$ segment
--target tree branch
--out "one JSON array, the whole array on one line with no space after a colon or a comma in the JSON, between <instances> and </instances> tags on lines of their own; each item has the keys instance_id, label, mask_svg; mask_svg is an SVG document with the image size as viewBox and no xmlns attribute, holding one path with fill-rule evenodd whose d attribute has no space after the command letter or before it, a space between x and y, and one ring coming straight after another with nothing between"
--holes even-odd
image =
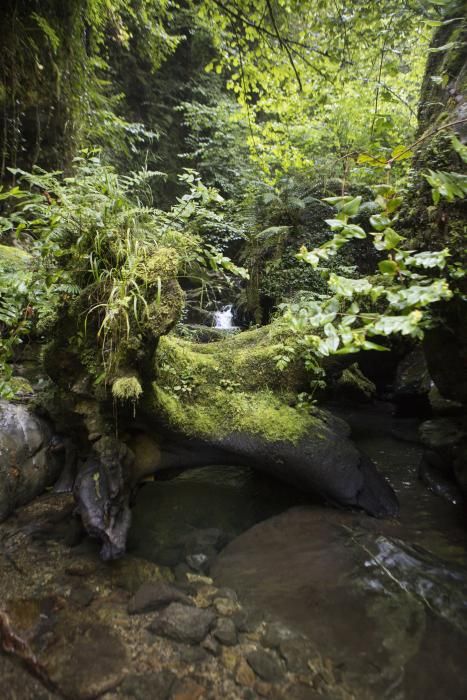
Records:
<instances>
[{"instance_id":1,"label":"tree branch","mask_svg":"<svg viewBox=\"0 0 467 700\"><path fill-rule=\"evenodd\" d=\"M267 5L270 18L276 35L280 45L286 52L296 77L299 86L299 90L303 92L303 88L300 76L296 67L293 57L289 48L282 38L277 25L272 6L270 0L266 0Z\"/></svg>"},{"instance_id":2,"label":"tree branch","mask_svg":"<svg viewBox=\"0 0 467 700\"><path fill-rule=\"evenodd\" d=\"M235 10L232 9L219 0L213 0L214 4L221 8L226 14L246 25L256 30L261 34L277 39L277 35L273 32L269 31L266 27L261 26L251 21L236 8ZM282 37L282 42L288 45L295 45L324 57L328 57L329 55L327 51L323 51L317 48L293 39L289 37Z\"/></svg>"}]
</instances>

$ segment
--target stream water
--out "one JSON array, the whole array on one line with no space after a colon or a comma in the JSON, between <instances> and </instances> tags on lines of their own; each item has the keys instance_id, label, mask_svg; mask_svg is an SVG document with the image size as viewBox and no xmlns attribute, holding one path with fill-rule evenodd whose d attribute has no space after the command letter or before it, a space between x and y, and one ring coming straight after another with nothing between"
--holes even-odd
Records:
<instances>
[{"instance_id":1,"label":"stream water","mask_svg":"<svg viewBox=\"0 0 467 700\"><path fill-rule=\"evenodd\" d=\"M213 315L214 327L218 329L229 330L234 330L237 328L233 324L233 307L230 303L230 305L226 305L215 311Z\"/></svg>"},{"instance_id":2,"label":"stream water","mask_svg":"<svg viewBox=\"0 0 467 700\"><path fill-rule=\"evenodd\" d=\"M203 573L209 572L218 585L233 587L247 603L299 630L316 645L360 699L417 700L421 698L458 700L467 698L467 535L463 510L431 494L416 478L421 450L416 441L416 425L409 419L394 419L388 404L352 412L339 411L351 424L356 442L387 476L398 494L402 510L397 520L377 520L356 512L340 511L311 502L300 493L246 469L220 466L194 470L172 481L146 484L137 496L129 547L134 554L159 563L174 565L197 560Z\"/></svg>"}]
</instances>

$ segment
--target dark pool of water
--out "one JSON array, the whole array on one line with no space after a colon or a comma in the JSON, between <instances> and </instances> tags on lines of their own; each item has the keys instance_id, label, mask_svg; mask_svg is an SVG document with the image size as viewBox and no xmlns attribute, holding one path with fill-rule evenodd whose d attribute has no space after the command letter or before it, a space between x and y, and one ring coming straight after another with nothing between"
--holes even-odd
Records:
<instances>
[{"instance_id":1,"label":"dark pool of water","mask_svg":"<svg viewBox=\"0 0 467 700\"><path fill-rule=\"evenodd\" d=\"M393 700L464 700L467 696L467 526L465 510L430 493L416 478L422 449L416 442L416 425L411 419L393 419L389 405L339 412L351 423L357 445L368 454L390 481L399 497L401 508L398 519L378 520L357 512L341 511L311 503L302 493L243 468L213 467L192 471L170 482L145 484L138 495L130 539L131 551L160 563L175 564L187 556L186 542L195 531L217 527L230 542L212 564L211 572L218 584L234 587L243 599L293 626L312 639L323 654L331 659L347 684L354 688L359 700L386 698Z\"/></svg>"},{"instance_id":2,"label":"dark pool of water","mask_svg":"<svg viewBox=\"0 0 467 700\"><path fill-rule=\"evenodd\" d=\"M185 560L188 551L187 546L197 531L214 528L223 532L225 541L229 541L255 524L298 504L310 503L310 498L291 487L248 468L229 466L211 466L187 471L171 481L147 481L138 493L133 511L132 527L129 534L128 548L131 553L161 564L173 566Z\"/></svg>"}]
</instances>

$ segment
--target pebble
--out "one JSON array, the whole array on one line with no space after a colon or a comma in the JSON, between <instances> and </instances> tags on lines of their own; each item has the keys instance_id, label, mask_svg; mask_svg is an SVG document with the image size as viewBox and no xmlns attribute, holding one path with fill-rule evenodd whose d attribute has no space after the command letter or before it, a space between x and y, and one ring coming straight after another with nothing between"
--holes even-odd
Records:
<instances>
[{"instance_id":1,"label":"pebble","mask_svg":"<svg viewBox=\"0 0 467 700\"><path fill-rule=\"evenodd\" d=\"M205 697L205 690L201 685L190 679L184 679L176 682L171 695L171 700L201 700L201 698ZM157 696L153 696L155 700Z\"/></svg>"},{"instance_id":2,"label":"pebble","mask_svg":"<svg viewBox=\"0 0 467 700\"><path fill-rule=\"evenodd\" d=\"M215 598L213 604L219 614L223 616L228 617L232 616L235 611L239 609L238 603L233 601L228 598Z\"/></svg>"},{"instance_id":3,"label":"pebble","mask_svg":"<svg viewBox=\"0 0 467 700\"><path fill-rule=\"evenodd\" d=\"M215 615L213 611L209 609L200 609L175 602L170 604L166 609L161 612L151 624L148 629L153 633L179 641L194 644L201 642L210 630L215 620Z\"/></svg>"},{"instance_id":4,"label":"pebble","mask_svg":"<svg viewBox=\"0 0 467 700\"><path fill-rule=\"evenodd\" d=\"M190 604L190 600L186 595L173 585L163 582L148 583L150 582L141 585L128 604L128 612L131 614L139 614L159 610L174 602L181 602L186 604Z\"/></svg>"},{"instance_id":5,"label":"pebble","mask_svg":"<svg viewBox=\"0 0 467 700\"><path fill-rule=\"evenodd\" d=\"M264 681L271 682L279 681L284 676L284 670L280 661L275 655L262 649L258 649L248 653L247 658L246 656L248 662L257 675Z\"/></svg>"},{"instance_id":6,"label":"pebble","mask_svg":"<svg viewBox=\"0 0 467 700\"><path fill-rule=\"evenodd\" d=\"M256 676L252 669L245 660L246 659L241 658L236 669L235 678L236 683L243 686L252 688L255 684L256 680Z\"/></svg>"},{"instance_id":7,"label":"pebble","mask_svg":"<svg viewBox=\"0 0 467 700\"><path fill-rule=\"evenodd\" d=\"M148 673L140 675L134 674L127 676L119 687L119 693L122 693L129 700L148 700L148 698L157 698L157 700L167 700L176 677L170 670L166 669L159 672Z\"/></svg>"},{"instance_id":8,"label":"pebble","mask_svg":"<svg viewBox=\"0 0 467 700\"><path fill-rule=\"evenodd\" d=\"M225 618L221 617L217 621L216 625L213 631L213 635L218 641L224 645L231 646L237 644L237 633L235 625L233 621L229 618Z\"/></svg>"},{"instance_id":9,"label":"pebble","mask_svg":"<svg viewBox=\"0 0 467 700\"><path fill-rule=\"evenodd\" d=\"M313 651L303 640L295 639L288 639L281 642L279 648L280 653L285 661L289 671L293 673L305 673L309 672L309 667L308 663L309 659L313 657Z\"/></svg>"},{"instance_id":10,"label":"pebble","mask_svg":"<svg viewBox=\"0 0 467 700\"><path fill-rule=\"evenodd\" d=\"M278 648L283 641L291 639L294 637L294 633L288 628L278 622L274 622L266 625L265 631L261 640L263 645L270 648Z\"/></svg>"}]
</instances>

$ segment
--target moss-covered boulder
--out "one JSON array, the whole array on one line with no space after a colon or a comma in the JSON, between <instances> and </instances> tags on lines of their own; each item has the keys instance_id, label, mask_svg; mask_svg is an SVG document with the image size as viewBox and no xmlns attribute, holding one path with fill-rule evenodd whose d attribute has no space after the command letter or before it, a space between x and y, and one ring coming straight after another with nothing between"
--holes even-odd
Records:
<instances>
[{"instance_id":1,"label":"moss-covered boulder","mask_svg":"<svg viewBox=\"0 0 467 700\"><path fill-rule=\"evenodd\" d=\"M162 444L160 468L187 468L203 464L229 464L246 465L261 470L332 502L361 508L374 515L394 515L397 511L397 500L392 490L370 462L358 452L349 439L347 426L328 412L314 407L305 408L296 403L297 392L306 387L307 379L303 364L293 361L283 373L277 371L275 358L287 341L286 330L274 324L213 343L201 344L192 343L170 335L161 338L154 360L154 380L144 408L147 420L163 423L166 435L172 433L171 437Z\"/></svg>"}]
</instances>

